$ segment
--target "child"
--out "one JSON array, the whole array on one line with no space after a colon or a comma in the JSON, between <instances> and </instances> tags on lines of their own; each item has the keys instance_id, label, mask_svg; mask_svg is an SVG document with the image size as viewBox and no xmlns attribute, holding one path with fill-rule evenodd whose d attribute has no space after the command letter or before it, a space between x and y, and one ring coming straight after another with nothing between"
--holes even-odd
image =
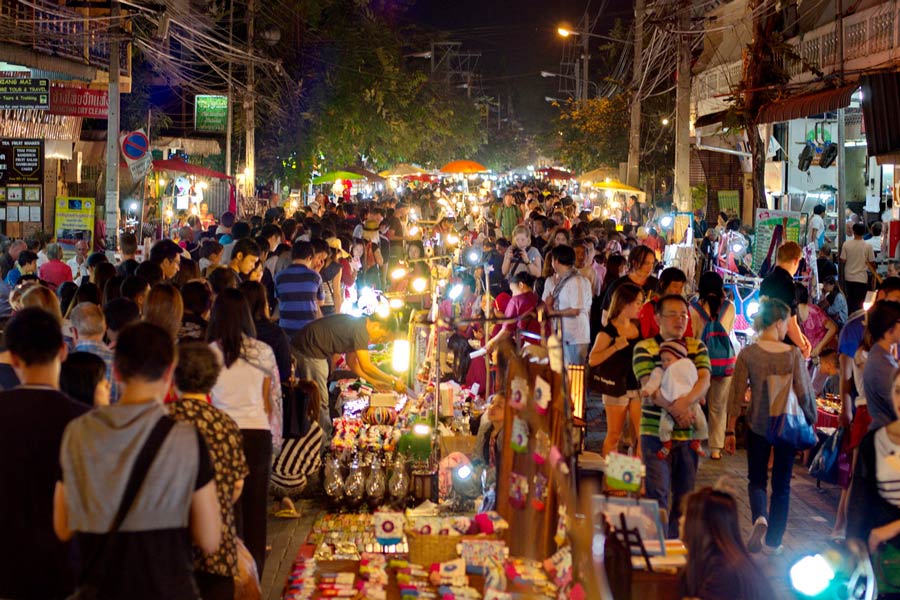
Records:
<instances>
[{"instance_id":1,"label":"child","mask_svg":"<svg viewBox=\"0 0 900 600\"><path fill-rule=\"evenodd\" d=\"M670 340L660 344L660 358L662 366L654 369L641 391L642 397L648 397L659 391L663 399L669 403L690 392L698 379L698 372L692 361L687 356L687 349L684 343L679 340ZM693 427L694 437L689 446L702 458L707 454L702 449L701 440L708 439L708 431L706 419L698 403L693 407L694 417ZM672 450L672 433L675 425L673 417L667 412L663 410L660 422L659 436L663 446L657 454L660 459L665 459Z\"/></svg>"}]
</instances>

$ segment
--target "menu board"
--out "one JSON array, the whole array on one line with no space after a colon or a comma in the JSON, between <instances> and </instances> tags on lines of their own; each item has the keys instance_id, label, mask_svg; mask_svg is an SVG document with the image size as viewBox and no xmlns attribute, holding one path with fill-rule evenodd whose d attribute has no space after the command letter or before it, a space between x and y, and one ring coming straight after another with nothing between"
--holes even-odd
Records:
<instances>
[{"instance_id":1,"label":"menu board","mask_svg":"<svg viewBox=\"0 0 900 600\"><path fill-rule=\"evenodd\" d=\"M43 184L44 140L6 139L0 139L0 186L5 186L17 184Z\"/></svg>"}]
</instances>

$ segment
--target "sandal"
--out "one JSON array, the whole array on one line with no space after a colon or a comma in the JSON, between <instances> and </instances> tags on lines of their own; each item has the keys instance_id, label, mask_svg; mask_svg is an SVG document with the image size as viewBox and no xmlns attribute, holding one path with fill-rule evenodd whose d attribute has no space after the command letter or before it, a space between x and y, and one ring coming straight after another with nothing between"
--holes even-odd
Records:
<instances>
[{"instance_id":1,"label":"sandal","mask_svg":"<svg viewBox=\"0 0 900 600\"><path fill-rule=\"evenodd\" d=\"M722 456L721 451L719 450L713 450L711 453L710 458L713 460L721 460Z\"/></svg>"},{"instance_id":2,"label":"sandal","mask_svg":"<svg viewBox=\"0 0 900 600\"><path fill-rule=\"evenodd\" d=\"M296 519L301 516L290 498L286 497L282 499L280 504L281 508L274 513L275 518Z\"/></svg>"}]
</instances>

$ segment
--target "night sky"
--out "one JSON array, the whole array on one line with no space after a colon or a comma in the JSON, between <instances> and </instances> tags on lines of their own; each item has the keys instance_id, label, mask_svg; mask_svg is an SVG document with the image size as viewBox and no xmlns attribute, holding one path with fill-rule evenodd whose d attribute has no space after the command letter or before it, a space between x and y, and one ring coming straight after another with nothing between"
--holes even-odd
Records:
<instances>
[{"instance_id":1,"label":"night sky","mask_svg":"<svg viewBox=\"0 0 900 600\"><path fill-rule=\"evenodd\" d=\"M505 114L507 94L512 94L516 116L529 131L537 131L551 118L555 109L544 100L544 96L558 96L558 79L540 77L540 71L558 72L564 42L555 29L562 23L576 25L587 7L595 16L604 4L602 0L417 0L407 17L429 29L446 32L448 39L463 42L463 50L481 51L482 57L479 65L488 94L502 96ZM629 19L633 12L631 0L607 0L594 32L606 32L616 18ZM598 40L591 42L596 49Z\"/></svg>"}]
</instances>

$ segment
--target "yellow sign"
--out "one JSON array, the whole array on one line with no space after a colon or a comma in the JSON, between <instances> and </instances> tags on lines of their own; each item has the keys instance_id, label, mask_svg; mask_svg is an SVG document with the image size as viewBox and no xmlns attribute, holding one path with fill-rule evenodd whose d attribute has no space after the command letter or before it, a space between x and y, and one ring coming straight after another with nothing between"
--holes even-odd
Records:
<instances>
[{"instance_id":1,"label":"yellow sign","mask_svg":"<svg viewBox=\"0 0 900 600\"><path fill-rule=\"evenodd\" d=\"M58 243L62 245L65 251L72 252L76 243L81 240L87 241L88 249L92 249L92 239L94 228L95 200L91 198L58 197L56 201L55 220L54 232Z\"/></svg>"}]
</instances>

